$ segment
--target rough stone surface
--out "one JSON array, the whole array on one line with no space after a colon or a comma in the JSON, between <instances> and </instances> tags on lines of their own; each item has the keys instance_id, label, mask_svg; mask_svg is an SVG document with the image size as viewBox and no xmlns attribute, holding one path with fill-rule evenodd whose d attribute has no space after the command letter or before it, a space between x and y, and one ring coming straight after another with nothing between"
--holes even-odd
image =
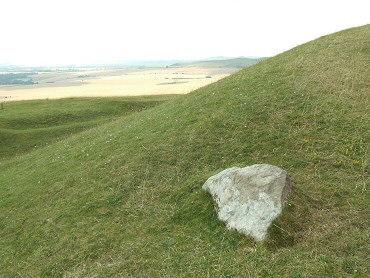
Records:
<instances>
[{"instance_id":1,"label":"rough stone surface","mask_svg":"<svg viewBox=\"0 0 370 278\"><path fill-rule=\"evenodd\" d=\"M258 164L242 168L235 167L227 169L209 178L203 186L203 189L209 192L212 196L218 207L218 218L226 223L229 229L235 229L241 233L252 236L258 241L263 240L267 234L267 230L271 223L281 212L284 206L284 202L292 190L290 179L286 171L276 166L265 164Z\"/></svg>"}]
</instances>

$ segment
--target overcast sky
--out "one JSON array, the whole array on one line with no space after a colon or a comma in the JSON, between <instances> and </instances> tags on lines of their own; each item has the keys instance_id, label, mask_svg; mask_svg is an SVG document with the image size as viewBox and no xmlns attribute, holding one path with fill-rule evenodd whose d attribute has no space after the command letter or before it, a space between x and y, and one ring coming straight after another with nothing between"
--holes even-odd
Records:
<instances>
[{"instance_id":1,"label":"overcast sky","mask_svg":"<svg viewBox=\"0 0 370 278\"><path fill-rule=\"evenodd\" d=\"M370 23L370 0L253 0L102 0L0 0L0 64L8 63L22 65L55 65L117 62L127 60L200 59L216 56L272 56L315 38L344 29Z\"/></svg>"}]
</instances>

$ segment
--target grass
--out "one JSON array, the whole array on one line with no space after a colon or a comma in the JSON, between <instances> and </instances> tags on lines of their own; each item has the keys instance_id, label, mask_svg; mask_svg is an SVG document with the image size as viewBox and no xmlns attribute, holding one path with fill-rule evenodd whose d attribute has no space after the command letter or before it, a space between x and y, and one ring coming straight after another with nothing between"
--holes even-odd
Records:
<instances>
[{"instance_id":1,"label":"grass","mask_svg":"<svg viewBox=\"0 0 370 278\"><path fill-rule=\"evenodd\" d=\"M53 100L42 100L2 103L2 108L0 111L0 160L9 159L34 149L46 146L60 140L87 129L98 126L121 117L153 107L173 97L169 96L119 98L72 98Z\"/></svg>"},{"instance_id":2,"label":"grass","mask_svg":"<svg viewBox=\"0 0 370 278\"><path fill-rule=\"evenodd\" d=\"M131 114L4 162L0 162L0 268L4 277L115 277L175 277L311 277L366 277L369 273L369 164L369 100L370 25L323 37L241 71L218 82L145 111ZM255 163L269 163L282 167L290 173L296 192L281 216L274 222L264 243L256 243L252 239L227 230L217 219L211 197L200 189L208 177L227 167L251 165Z\"/></svg>"}]
</instances>

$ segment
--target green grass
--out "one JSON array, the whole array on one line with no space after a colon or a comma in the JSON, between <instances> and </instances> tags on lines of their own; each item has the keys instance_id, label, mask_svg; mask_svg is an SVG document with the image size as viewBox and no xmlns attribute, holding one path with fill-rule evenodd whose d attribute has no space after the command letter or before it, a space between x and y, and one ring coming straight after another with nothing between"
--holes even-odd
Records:
<instances>
[{"instance_id":1,"label":"green grass","mask_svg":"<svg viewBox=\"0 0 370 278\"><path fill-rule=\"evenodd\" d=\"M0 109L0 160L9 159L13 157L24 153L36 148L40 148L84 130L112 121L119 117L128 115L134 112L139 112L155 106L173 97L173 96L157 96L153 97L108 98L73 98L54 100L45 100L27 101L3 103L2 109Z\"/></svg>"},{"instance_id":2,"label":"green grass","mask_svg":"<svg viewBox=\"0 0 370 278\"><path fill-rule=\"evenodd\" d=\"M241 71L218 82L145 111L134 113L5 162L0 162L0 268L3 277L116 277L208 277L364 277L369 275L369 170L370 44L370 25L323 37ZM255 163L269 163L287 169L297 190L283 213L270 228L267 240L263 243L256 243L252 239L227 230L217 219L211 197L200 189L208 177L227 167L251 165Z\"/></svg>"}]
</instances>

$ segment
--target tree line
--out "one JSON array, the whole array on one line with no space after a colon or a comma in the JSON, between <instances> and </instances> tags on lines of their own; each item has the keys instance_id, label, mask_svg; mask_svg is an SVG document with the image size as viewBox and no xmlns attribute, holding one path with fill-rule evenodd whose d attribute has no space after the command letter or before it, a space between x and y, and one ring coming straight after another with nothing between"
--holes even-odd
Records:
<instances>
[{"instance_id":1,"label":"tree line","mask_svg":"<svg viewBox=\"0 0 370 278\"><path fill-rule=\"evenodd\" d=\"M35 82L28 76L31 74L25 73L8 73L4 74L0 74L0 85L28 85L37 84L37 82Z\"/></svg>"}]
</instances>

